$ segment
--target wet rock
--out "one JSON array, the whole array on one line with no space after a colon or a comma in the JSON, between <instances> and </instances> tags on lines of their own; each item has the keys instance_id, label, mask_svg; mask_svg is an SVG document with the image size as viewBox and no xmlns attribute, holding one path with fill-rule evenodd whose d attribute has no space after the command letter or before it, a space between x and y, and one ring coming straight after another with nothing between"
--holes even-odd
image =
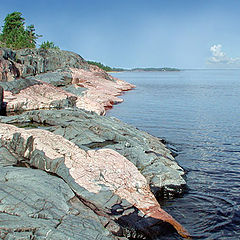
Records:
<instances>
[{"instance_id":1,"label":"wet rock","mask_svg":"<svg viewBox=\"0 0 240 240\"><path fill-rule=\"evenodd\" d=\"M110 149L104 149L84 151L73 143L58 135L53 134L48 131L37 129L23 130L7 124L0 124L0 133L2 146L11 152L24 159L31 166L56 175L62 178L79 198L98 215L106 216L111 216L111 219L116 221L121 218L122 222L124 215L128 220L127 215L131 216L134 210L144 223L150 218L156 221L162 221L170 224L183 236L188 236L187 232L180 224L164 211L161 209L159 204L150 190L147 182L134 165L124 157L115 151ZM151 225L147 225L146 230L133 223L132 229L143 232L143 234L151 236Z\"/></svg>"}]
</instances>

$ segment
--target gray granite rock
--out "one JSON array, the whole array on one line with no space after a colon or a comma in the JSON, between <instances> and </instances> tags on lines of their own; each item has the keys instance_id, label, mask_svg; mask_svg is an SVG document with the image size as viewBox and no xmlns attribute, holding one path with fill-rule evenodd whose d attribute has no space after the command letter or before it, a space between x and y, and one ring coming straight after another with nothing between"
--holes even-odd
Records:
<instances>
[{"instance_id":1,"label":"gray granite rock","mask_svg":"<svg viewBox=\"0 0 240 240\"><path fill-rule=\"evenodd\" d=\"M43 127L56 134L60 135L76 144L81 148L86 150L93 149L110 148L118 152L136 165L140 172L145 176L148 181L152 191L157 197L172 197L183 192L186 183L183 178L184 172L182 168L177 164L170 152L161 141L161 139L154 137L145 132L139 130L132 126L130 126L113 117L109 118L77 109L73 110L66 110L52 110L30 111L18 116L1 118L0 122L15 124L24 127Z\"/></svg>"},{"instance_id":2,"label":"gray granite rock","mask_svg":"<svg viewBox=\"0 0 240 240\"><path fill-rule=\"evenodd\" d=\"M6 91L10 91L11 93L16 94L20 92L22 90L27 88L31 86L37 85L41 85L42 84L41 82L36 80L32 78L31 79L27 79L19 78L21 79L16 79L12 81L8 82L0 82L0 87L1 87Z\"/></svg>"},{"instance_id":3,"label":"gray granite rock","mask_svg":"<svg viewBox=\"0 0 240 240\"><path fill-rule=\"evenodd\" d=\"M85 60L80 56L79 55L72 52L52 49L44 50L46 49L22 49L16 51L16 56L17 62L23 65L23 69L22 74L23 78L25 76L33 75L50 71L54 71L58 69L73 67L74 68L87 68L87 65Z\"/></svg>"},{"instance_id":4,"label":"gray granite rock","mask_svg":"<svg viewBox=\"0 0 240 240\"><path fill-rule=\"evenodd\" d=\"M21 68L17 62L16 61L16 52L10 49L0 47L0 81L10 81L16 78L20 77L21 72Z\"/></svg>"},{"instance_id":5,"label":"gray granite rock","mask_svg":"<svg viewBox=\"0 0 240 240\"><path fill-rule=\"evenodd\" d=\"M101 223L103 220L90 209L85 206L82 202L77 199L74 193L66 183L61 179L55 176L50 175L43 171L37 169L33 169L18 167L7 167L8 163L5 164L0 158L1 165L0 170L0 229L0 238L5 239L72 239L81 240L104 239L116 239Z\"/></svg>"},{"instance_id":6,"label":"gray granite rock","mask_svg":"<svg viewBox=\"0 0 240 240\"><path fill-rule=\"evenodd\" d=\"M140 153L127 156L129 160L137 162L135 157L139 158L146 151L150 151L153 155L153 150L168 156L168 151L160 141L132 127L127 126L115 119L101 118L98 115L79 110L49 110L47 111L30 111L16 116L0 117L1 122L6 124L1 124L1 140L0 153L5 155L1 158L4 170L11 164L16 167L6 173L2 171L3 175L2 179L4 182L1 188L8 189L9 179L18 179L16 186L17 192L9 190L7 194L11 192L12 198L7 198L4 193L0 193L6 201L7 209L12 205L17 206L9 215L28 215L34 212L32 209L28 210L27 206L29 202L24 202L22 195L30 191L33 195L36 188L38 193L42 191L44 198L51 200L51 196L46 195L44 191L54 192L52 188L60 189L54 185L53 179L47 183L51 182L51 186L43 184L44 177L36 175L36 179L31 175L28 182L22 182L28 178L26 175L32 171L29 167L33 167L45 171L44 174L53 174L55 179L62 178L74 195L65 200L74 206L74 214L80 203L102 218L98 219L102 225L117 236L138 237L148 238L162 232L159 223L166 213L160 210L159 215L149 216L143 211L151 204L160 209L159 203L152 198L147 182L132 164L124 169L122 156L109 149L92 151L101 148L108 148L117 144L116 150L123 150L121 146L138 149ZM81 228L79 221L67 214L66 221L62 222L65 218L61 211L67 211L64 205L58 207L58 201L54 202L54 197L61 200L61 196L55 194L45 210L45 201L38 202L38 197L32 196L31 202L36 202L41 209L40 213L46 218L52 220L61 219L62 228L68 228L68 223L77 225L77 229L81 229L81 234L86 232L85 239L89 234L85 225ZM76 229L69 235L56 230L57 238L69 237L75 239L74 235L79 235ZM18 227L26 230L36 232L35 222L31 225L25 223ZM11 124L27 128L43 128L48 131L36 130L26 130L14 127ZM127 176L141 185L134 185L134 189L131 188L131 181ZM119 181L114 179L121 179L121 191L119 186L114 184ZM169 223L175 223L182 228L173 218ZM13 228L6 219L10 232ZM63 135L58 132L59 128L64 129ZM104 153L96 158L91 159L95 154L99 154ZM88 175L96 171L91 180ZM110 161L114 161L114 169L113 171ZM146 187L141 187L142 181L146 183ZM164 174L167 169L155 175ZM16 166L23 166L28 167L21 169ZM120 168L116 171L116 162ZM65 139L70 139L75 145ZM140 144L141 138L145 144ZM126 158L124 164L129 164ZM141 166L147 166L144 161ZM35 218L35 214L29 216ZM85 152L83 148L90 151ZM4 207L2 213L6 212ZM98 135L98 142L95 141ZM159 146L155 145L159 141ZM167 214L167 219L171 218ZM56 233L48 230L52 234ZM82 215L81 210L78 214ZM85 181L80 179L89 179ZM91 228L90 232L94 234ZM91 164L87 164L89 160Z\"/></svg>"},{"instance_id":7,"label":"gray granite rock","mask_svg":"<svg viewBox=\"0 0 240 240\"><path fill-rule=\"evenodd\" d=\"M11 49L7 48L1 48L0 46L0 58L2 58L6 60L8 59L14 61L16 61L16 52Z\"/></svg>"},{"instance_id":8,"label":"gray granite rock","mask_svg":"<svg viewBox=\"0 0 240 240\"><path fill-rule=\"evenodd\" d=\"M44 82L48 83L56 87L60 87L64 90L73 94L77 96L83 96L83 92L87 90L86 88L78 86L76 88L76 86L72 84L72 80L73 80L71 72L68 70L64 70L60 69L58 70L53 72L49 72L40 74L34 76L34 79L43 81Z\"/></svg>"},{"instance_id":9,"label":"gray granite rock","mask_svg":"<svg viewBox=\"0 0 240 240\"><path fill-rule=\"evenodd\" d=\"M23 49L14 51L10 49L4 48L0 48L0 81L11 81L19 77L35 76L35 75L48 72L53 71L53 72L59 69L77 68L84 69L89 69L89 66L85 60L79 55L75 53L67 51L52 49Z\"/></svg>"},{"instance_id":10,"label":"gray granite rock","mask_svg":"<svg viewBox=\"0 0 240 240\"><path fill-rule=\"evenodd\" d=\"M72 84L72 76L71 72L68 71L70 70L64 70L66 71L60 70L56 70L58 71L52 71L45 73L39 74L34 77L35 79L43 81L53 85L57 87L62 87L67 86Z\"/></svg>"}]
</instances>

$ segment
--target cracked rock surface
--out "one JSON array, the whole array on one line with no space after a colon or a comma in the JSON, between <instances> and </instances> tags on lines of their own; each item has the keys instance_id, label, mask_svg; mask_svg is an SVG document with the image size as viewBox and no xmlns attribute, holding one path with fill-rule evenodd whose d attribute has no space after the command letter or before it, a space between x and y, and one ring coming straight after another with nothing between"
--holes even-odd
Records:
<instances>
[{"instance_id":1,"label":"cracked rock surface","mask_svg":"<svg viewBox=\"0 0 240 240\"><path fill-rule=\"evenodd\" d=\"M177 163L171 154L170 150L166 148L159 138L154 137L147 133L139 130L116 119L102 116L77 109L68 109L63 110L50 110L30 111L19 115L1 118L0 121L4 123L14 124L21 127L35 128L42 127L55 134L60 135L74 143L82 149L87 150L95 150L105 148L114 150L124 156L136 166L143 176L147 179L152 191L156 196L163 197L171 197L177 194L181 194L186 184L185 180L183 179L184 171Z\"/></svg>"},{"instance_id":2,"label":"cracked rock surface","mask_svg":"<svg viewBox=\"0 0 240 240\"><path fill-rule=\"evenodd\" d=\"M0 168L0 235L1 239L74 239L116 239L108 230L104 228L96 214L88 209L79 201L76 208L72 208L71 202L75 195L68 185L61 179L50 175L43 171L36 169L30 169L19 167L13 167L8 166Z\"/></svg>"},{"instance_id":3,"label":"cracked rock surface","mask_svg":"<svg viewBox=\"0 0 240 240\"><path fill-rule=\"evenodd\" d=\"M59 135L43 129L30 129L18 128L12 125L1 123L0 126L1 148L17 159L17 164L25 164L30 167L37 168L61 178L82 202L99 216L105 217L107 221L107 225L111 222L121 222L120 226L140 232L145 236L151 236L158 233L150 227L158 222L166 222L170 224L183 236L187 236L187 232L180 224L164 211L161 209L159 204L150 190L149 185L145 177L140 173L135 165L126 158L110 148L84 150L74 143ZM62 214L57 211L51 212L52 208L51 202L48 206L50 212L45 210L45 204L36 204L41 207L39 214L45 218L56 219L62 218ZM13 201L19 201L24 204L25 196L15 197L11 198L6 201L11 205L18 207L13 210L13 215L24 214L25 210L21 214L23 206L18 209L19 203ZM3 180L9 185L9 177L14 176L15 172L5 173L2 171L4 175ZM19 188L21 193L29 188L19 180ZM116 235L125 236L123 231L120 227L115 233ZM43 190L49 189L52 195L52 188L44 185ZM59 209L68 211L67 206L62 205ZM11 186L6 196L14 195L11 191ZM11 159L2 159L7 163L11 162ZM30 187L35 186L33 178ZM129 222L129 218L135 219L135 222ZM37 177L38 183L41 177ZM44 197L50 199L49 195ZM42 187L42 180L39 185ZM55 196L59 201L60 197ZM31 209L27 214L32 213ZM20 174L25 179L24 174ZM2 199L6 199L5 194ZM33 202L38 202L36 198ZM9 210L9 206L5 209ZM37 214L33 213L33 217Z\"/></svg>"}]
</instances>

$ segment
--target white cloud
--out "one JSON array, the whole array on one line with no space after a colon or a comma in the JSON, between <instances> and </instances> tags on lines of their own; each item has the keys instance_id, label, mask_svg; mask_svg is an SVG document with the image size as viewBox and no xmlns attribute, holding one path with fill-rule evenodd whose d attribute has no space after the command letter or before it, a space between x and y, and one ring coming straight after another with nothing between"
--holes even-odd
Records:
<instances>
[{"instance_id":1,"label":"white cloud","mask_svg":"<svg viewBox=\"0 0 240 240\"><path fill-rule=\"evenodd\" d=\"M222 50L222 45L220 44L216 44L218 45L213 45L210 49L212 56L208 59L208 63L211 64L224 64L231 65L240 64L240 58L232 58L227 56Z\"/></svg>"}]
</instances>

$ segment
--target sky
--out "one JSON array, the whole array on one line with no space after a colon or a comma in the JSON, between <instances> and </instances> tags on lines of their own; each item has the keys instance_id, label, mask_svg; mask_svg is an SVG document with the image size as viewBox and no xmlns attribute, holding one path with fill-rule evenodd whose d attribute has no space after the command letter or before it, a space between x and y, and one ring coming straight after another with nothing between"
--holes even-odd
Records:
<instances>
[{"instance_id":1,"label":"sky","mask_svg":"<svg viewBox=\"0 0 240 240\"><path fill-rule=\"evenodd\" d=\"M133 68L138 67L175 67L183 69L208 68L240 68L240 0L234 0L66 0L0 0L0 25L3 26L6 15L15 11L22 13L27 25L34 24L37 33L43 35L38 41L38 45L48 40L53 42L62 49L76 52L87 60L94 60L113 67Z\"/></svg>"}]
</instances>

